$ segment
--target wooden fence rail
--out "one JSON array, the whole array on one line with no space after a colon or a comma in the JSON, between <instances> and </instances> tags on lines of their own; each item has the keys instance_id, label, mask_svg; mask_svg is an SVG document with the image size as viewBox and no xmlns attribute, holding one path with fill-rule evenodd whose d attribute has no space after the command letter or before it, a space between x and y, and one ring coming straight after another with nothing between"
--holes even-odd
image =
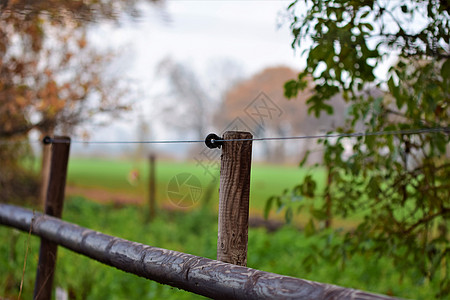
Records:
<instances>
[{"instance_id":1,"label":"wooden fence rail","mask_svg":"<svg viewBox=\"0 0 450 300\"><path fill-rule=\"evenodd\" d=\"M145 245L110 236L46 215L12 205L0 204L0 224L16 228L26 232L31 231L35 235L108 265L139 276L201 295L217 299L394 299L390 297L369 293L357 290L270 273L170 250Z\"/></svg>"}]
</instances>

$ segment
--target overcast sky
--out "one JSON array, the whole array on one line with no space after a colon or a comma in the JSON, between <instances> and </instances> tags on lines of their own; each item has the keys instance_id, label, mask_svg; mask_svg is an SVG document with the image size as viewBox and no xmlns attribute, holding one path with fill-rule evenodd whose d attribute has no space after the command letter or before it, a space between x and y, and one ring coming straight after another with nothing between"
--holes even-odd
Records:
<instances>
[{"instance_id":1,"label":"overcast sky","mask_svg":"<svg viewBox=\"0 0 450 300\"><path fill-rule=\"evenodd\" d=\"M299 68L302 64L290 46L292 40L287 24L279 29L279 12L283 13L289 2L285 1L168 1L165 6L164 13L154 9L147 9L139 20L118 30L118 34L127 41L135 55L132 70L136 74L144 74L158 61L168 56L180 61L188 61L198 68L203 68L212 60L223 58L232 59L241 64L247 74L255 73L265 67L280 64L284 64Z\"/></svg>"},{"instance_id":2,"label":"overcast sky","mask_svg":"<svg viewBox=\"0 0 450 300\"><path fill-rule=\"evenodd\" d=\"M155 68L162 59L169 57L174 60L189 65L200 76L208 76L207 70L217 61L228 59L239 65L244 76L249 77L269 66L285 65L300 70L306 63L291 47L292 38L287 24L280 26L289 1L166 1L163 8L145 5L141 17L133 21L123 21L120 27L109 24L101 24L93 29L91 38L100 46L119 49L122 54L117 60L113 69L121 74L122 79L133 83L142 95L135 106L137 112L155 118L151 113L158 102L154 98L159 82L155 75ZM137 140L136 131L137 124L135 114L130 114L122 120L103 128L98 128L91 133L91 140ZM164 130L162 123L157 120L153 124L152 139L181 139L172 132Z\"/></svg>"}]
</instances>

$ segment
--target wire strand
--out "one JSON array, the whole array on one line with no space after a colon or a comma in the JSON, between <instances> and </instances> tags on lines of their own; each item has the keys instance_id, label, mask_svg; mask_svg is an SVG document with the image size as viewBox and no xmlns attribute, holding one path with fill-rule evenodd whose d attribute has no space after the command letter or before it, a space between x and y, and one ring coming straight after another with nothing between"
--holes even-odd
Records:
<instances>
[{"instance_id":1,"label":"wire strand","mask_svg":"<svg viewBox=\"0 0 450 300\"><path fill-rule=\"evenodd\" d=\"M52 139L52 143L66 143L87 144L172 144L193 143L204 143L204 140L168 140L146 141L86 141L74 140L70 141L66 140Z\"/></svg>"},{"instance_id":2,"label":"wire strand","mask_svg":"<svg viewBox=\"0 0 450 300\"><path fill-rule=\"evenodd\" d=\"M220 140L224 142L231 141L260 141L283 140L291 140L312 139L333 138L356 137L372 136L391 135L398 135L400 134L405 135L418 134L431 133L446 132L450 132L450 128L432 128L428 129L419 129L399 130L389 131L367 132L344 133L313 135L300 136L286 137L276 137L260 138L246 139L242 139Z\"/></svg>"},{"instance_id":3,"label":"wire strand","mask_svg":"<svg viewBox=\"0 0 450 300\"><path fill-rule=\"evenodd\" d=\"M220 140L221 142L242 141L264 141L287 140L315 139L332 138L338 138L361 137L370 136L393 135L410 135L414 134L437 133L441 132L450 133L450 127L442 127L438 128L427 128L413 129L399 130L385 131L367 132L345 133L324 134L299 136L279 137L269 137L245 139L232 139ZM172 144L195 143L204 143L206 140L168 140L146 141L87 141L73 140L71 143L86 144ZM52 143L69 143L67 140L52 139Z\"/></svg>"},{"instance_id":4,"label":"wire strand","mask_svg":"<svg viewBox=\"0 0 450 300\"><path fill-rule=\"evenodd\" d=\"M265 141L288 140L316 139L339 138L361 137L370 136L393 135L410 135L414 134L437 133L441 132L450 134L450 127L440 127L436 128L426 128L385 131L367 132L343 133L320 134L316 135L295 136L283 137L268 137L245 139L228 139L226 140L220 139L221 142L242 141ZM74 140L70 141L55 138L57 139L51 139L51 143L63 143L86 144L175 144L198 143L204 143L206 140L166 140L144 141L90 141ZM38 140L30 140L14 141L0 140L0 145L34 143L38 143L43 142Z\"/></svg>"}]
</instances>

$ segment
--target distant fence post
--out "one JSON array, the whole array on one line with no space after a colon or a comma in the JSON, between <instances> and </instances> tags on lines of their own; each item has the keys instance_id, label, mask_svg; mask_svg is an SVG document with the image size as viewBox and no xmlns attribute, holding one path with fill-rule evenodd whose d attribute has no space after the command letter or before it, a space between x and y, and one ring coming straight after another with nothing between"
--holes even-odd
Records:
<instances>
[{"instance_id":1,"label":"distant fence post","mask_svg":"<svg viewBox=\"0 0 450 300\"><path fill-rule=\"evenodd\" d=\"M41 168L40 177L41 175L39 203L41 209L45 209L45 204L47 193L49 178L50 171L51 151L51 144L47 143L44 143L42 149L42 155Z\"/></svg>"},{"instance_id":2,"label":"distant fence post","mask_svg":"<svg viewBox=\"0 0 450 300\"><path fill-rule=\"evenodd\" d=\"M246 267L247 259L248 228L249 208L250 177L252 150L252 140L247 141L229 141L223 142L222 151L220 177L219 204L218 233L217 260ZM248 132L230 131L226 131L223 137L224 140L239 139L252 139L252 134Z\"/></svg>"},{"instance_id":3,"label":"distant fence post","mask_svg":"<svg viewBox=\"0 0 450 300\"><path fill-rule=\"evenodd\" d=\"M44 211L48 215L61 218L63 207L68 162L70 146L70 137L55 137L53 141L52 146L50 173ZM57 244L56 244L45 239L41 239L37 272L33 299L40 300L51 299L54 272L57 254Z\"/></svg>"},{"instance_id":4,"label":"distant fence post","mask_svg":"<svg viewBox=\"0 0 450 300\"><path fill-rule=\"evenodd\" d=\"M151 153L149 157L149 208L148 221L153 220L155 216L156 210L155 198L156 192L156 184L155 165L156 163L155 154Z\"/></svg>"}]
</instances>

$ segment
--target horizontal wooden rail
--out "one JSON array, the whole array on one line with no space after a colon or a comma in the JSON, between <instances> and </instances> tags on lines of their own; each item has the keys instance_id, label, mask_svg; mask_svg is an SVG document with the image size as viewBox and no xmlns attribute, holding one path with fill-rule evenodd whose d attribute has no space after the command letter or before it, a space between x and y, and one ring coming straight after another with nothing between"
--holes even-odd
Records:
<instances>
[{"instance_id":1,"label":"horizontal wooden rail","mask_svg":"<svg viewBox=\"0 0 450 300\"><path fill-rule=\"evenodd\" d=\"M152 280L198 294L217 299L385 299L394 299L387 296L373 294L357 290L270 273L170 250L145 245L110 236L46 215L12 205L0 204L0 224L16 228L27 232L31 229L32 233L81 254L124 271Z\"/></svg>"}]
</instances>

